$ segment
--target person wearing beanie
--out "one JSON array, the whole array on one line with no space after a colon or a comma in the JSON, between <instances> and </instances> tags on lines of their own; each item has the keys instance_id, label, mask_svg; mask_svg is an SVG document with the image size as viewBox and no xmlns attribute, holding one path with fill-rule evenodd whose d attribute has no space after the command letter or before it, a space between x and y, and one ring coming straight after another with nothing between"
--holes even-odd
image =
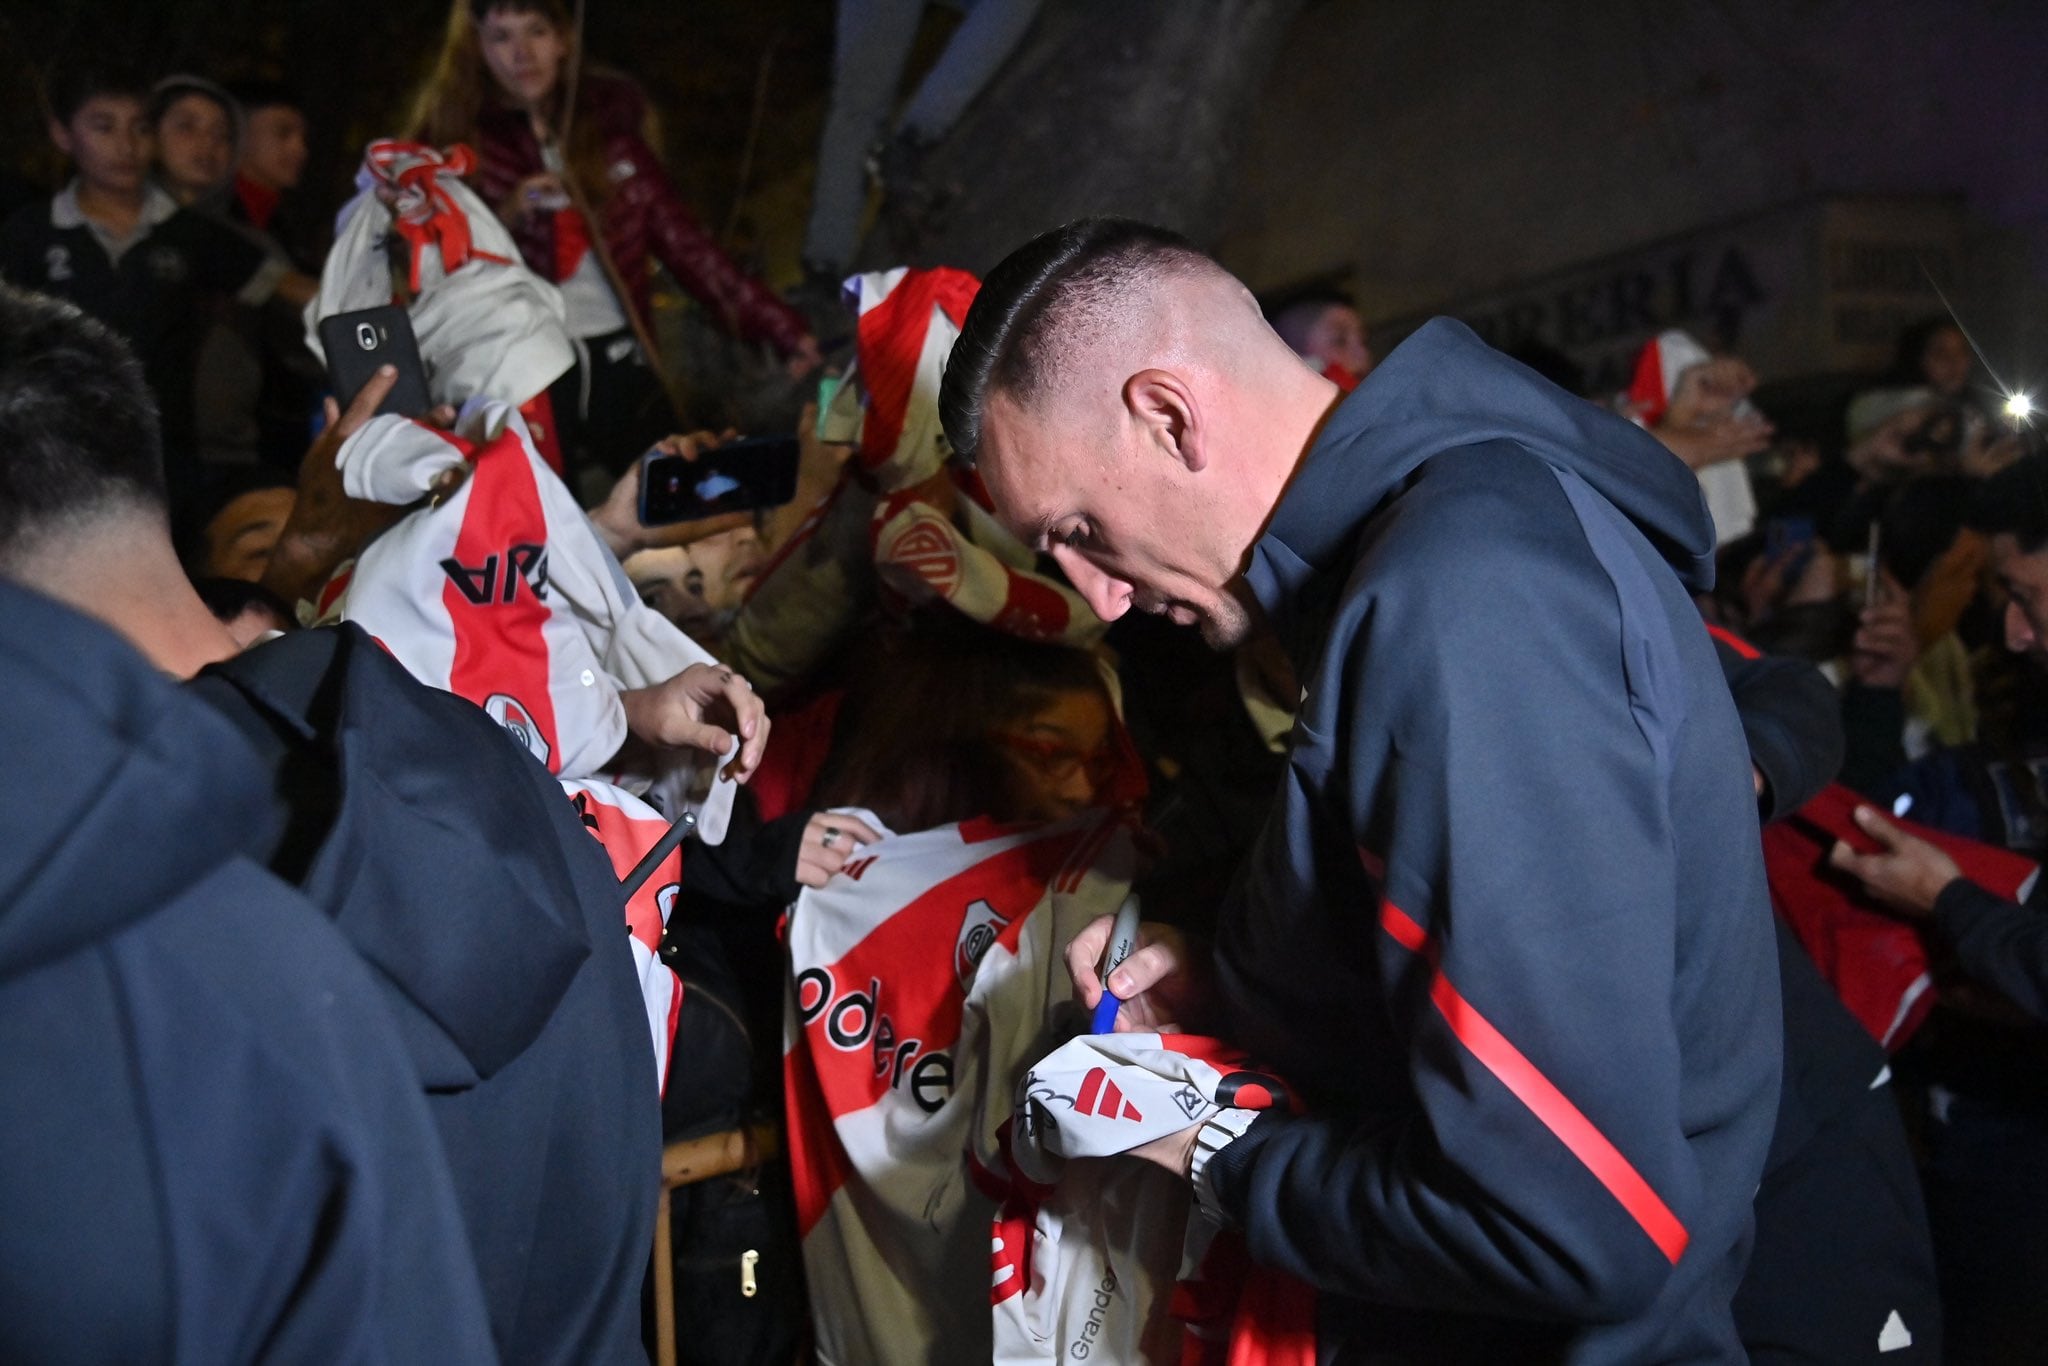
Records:
<instances>
[{"instance_id":1,"label":"person wearing beanie","mask_svg":"<svg viewBox=\"0 0 2048 1366\"><path fill-rule=\"evenodd\" d=\"M148 108L150 124L156 138L156 178L180 205L190 208L209 204L223 194L234 172L241 131L241 113L234 99L220 85L200 76L184 73L164 77L152 89Z\"/></svg>"}]
</instances>

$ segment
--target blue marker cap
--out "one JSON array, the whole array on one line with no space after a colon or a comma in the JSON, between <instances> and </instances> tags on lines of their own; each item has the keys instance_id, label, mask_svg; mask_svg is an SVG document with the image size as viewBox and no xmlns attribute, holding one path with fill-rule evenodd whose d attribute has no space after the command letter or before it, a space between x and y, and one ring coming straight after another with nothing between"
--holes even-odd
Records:
<instances>
[{"instance_id":1,"label":"blue marker cap","mask_svg":"<svg viewBox=\"0 0 2048 1366\"><path fill-rule=\"evenodd\" d=\"M1091 1020L1091 1032L1097 1034L1114 1033L1115 1019L1122 1001L1108 990L1108 977L1136 950L1140 919L1139 901L1135 894L1126 895L1115 916L1103 958L1100 975L1104 989Z\"/></svg>"}]
</instances>

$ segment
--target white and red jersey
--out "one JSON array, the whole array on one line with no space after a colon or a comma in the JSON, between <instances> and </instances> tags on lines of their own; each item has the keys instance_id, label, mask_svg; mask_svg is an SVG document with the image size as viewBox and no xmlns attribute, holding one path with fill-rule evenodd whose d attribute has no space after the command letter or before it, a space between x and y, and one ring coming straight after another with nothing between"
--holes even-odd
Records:
<instances>
[{"instance_id":1,"label":"white and red jersey","mask_svg":"<svg viewBox=\"0 0 2048 1366\"><path fill-rule=\"evenodd\" d=\"M506 403L478 399L465 406L453 432L390 415L375 418L343 443L336 457L345 492L354 497L402 507L426 497L439 477L467 466L467 477L440 502L419 507L363 548L323 589L315 610L319 618L355 620L416 678L477 702L558 776L594 776L618 752L627 732L621 690L649 686L712 657L636 595L570 493L535 450L523 419Z\"/></svg>"},{"instance_id":2,"label":"white and red jersey","mask_svg":"<svg viewBox=\"0 0 2048 1366\"><path fill-rule=\"evenodd\" d=\"M1090 921L1120 905L1134 870L1130 827L1117 817L1101 813L1057 826L1021 828L970 822L887 839L866 849L824 888L803 891L785 927L793 974L785 1033L785 1082L791 1166L820 1359L829 1366L985 1360L990 1358L989 1228L1001 1197L999 1136L1010 1118L1013 1088L1036 1058L1081 1021L1061 955L1066 941Z\"/></svg>"},{"instance_id":3,"label":"white and red jersey","mask_svg":"<svg viewBox=\"0 0 2048 1366\"><path fill-rule=\"evenodd\" d=\"M658 1092L665 1087L684 990L683 982L658 957L664 930L680 892L682 853L673 850L624 905L633 960L647 1014L656 1059ZM563 780L561 784L586 828L606 851L615 875L622 881L668 830L670 822L643 801L614 786L590 780Z\"/></svg>"},{"instance_id":4,"label":"white and red jersey","mask_svg":"<svg viewBox=\"0 0 2048 1366\"><path fill-rule=\"evenodd\" d=\"M971 274L951 268L901 268L849 278L846 292L859 311L857 359L821 423L826 439L855 446L837 488L819 503L768 563L727 637L733 658L759 687L772 688L800 680L836 649L876 603L878 586L913 606L942 600L974 619L1022 637L1087 647L1107 630L1081 597L1055 578L1037 572L1035 554L999 525L976 499L984 496L971 476L963 476L956 519L916 491L947 469L950 452L937 409L944 366L980 283Z\"/></svg>"},{"instance_id":5,"label":"white and red jersey","mask_svg":"<svg viewBox=\"0 0 2048 1366\"><path fill-rule=\"evenodd\" d=\"M1666 414L1684 373L1713 359L1704 346L1683 330L1669 329L1655 336L1638 354L1629 389L1621 396L1623 413L1644 427L1653 427ZM1741 459L1718 462L1695 471L1716 530L1717 545L1724 545L1749 533L1755 527L1758 506L1746 465ZM1745 399L1740 408L1753 410Z\"/></svg>"},{"instance_id":6,"label":"white and red jersey","mask_svg":"<svg viewBox=\"0 0 2048 1366\"><path fill-rule=\"evenodd\" d=\"M1250 1065L1241 1051L1203 1035L1136 1033L1077 1036L1035 1063L1019 1088L1010 1154L1015 1176L994 1228L994 1329L997 1366L1044 1366L1079 1360L1176 1362L1181 1366L1315 1366L1314 1290L1289 1275L1250 1263L1240 1236L1192 1209L1187 1182L1149 1160L1103 1161L1209 1120L1224 1112L1295 1108L1285 1084ZM1172 1296L1156 1293L1177 1279Z\"/></svg>"}]
</instances>

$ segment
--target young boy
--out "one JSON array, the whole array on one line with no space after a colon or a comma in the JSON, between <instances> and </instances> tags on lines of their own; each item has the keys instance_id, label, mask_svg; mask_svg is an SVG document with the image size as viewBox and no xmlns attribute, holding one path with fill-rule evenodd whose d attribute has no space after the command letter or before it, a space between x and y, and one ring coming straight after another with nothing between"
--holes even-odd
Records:
<instances>
[{"instance_id":1,"label":"young boy","mask_svg":"<svg viewBox=\"0 0 2048 1366\"><path fill-rule=\"evenodd\" d=\"M309 155L305 109L294 90L273 81L247 81L227 87L243 112L240 159L224 209L226 220L290 262L295 270L317 275L327 248L333 205L323 210L299 196L298 189ZM296 310L276 305L259 310L236 310L235 328L247 369L255 374L253 433L260 462L282 470L295 471L307 443L308 423L326 383L323 369L304 343L304 325Z\"/></svg>"},{"instance_id":2,"label":"young boy","mask_svg":"<svg viewBox=\"0 0 2048 1366\"><path fill-rule=\"evenodd\" d=\"M242 111L227 91L212 81L186 72L159 80L151 93L149 108L159 181L183 207L202 207L218 201L224 209L228 187L235 171L242 130Z\"/></svg>"},{"instance_id":3,"label":"young boy","mask_svg":"<svg viewBox=\"0 0 2048 1366\"><path fill-rule=\"evenodd\" d=\"M324 230L316 215L306 215L295 197L309 156L306 116L296 93L278 82L251 81L234 84L229 89L242 108L243 124L239 163L234 180L230 217L273 240L301 270L317 269L324 246Z\"/></svg>"},{"instance_id":4,"label":"young boy","mask_svg":"<svg viewBox=\"0 0 2048 1366\"><path fill-rule=\"evenodd\" d=\"M73 72L52 82L49 134L77 169L75 179L47 203L20 210L0 228L0 280L71 301L124 336L140 358L161 414L167 478L174 506L195 495L200 474L194 452L194 361L209 316L201 304L208 294L259 304L274 296L298 307L311 297L315 284L226 225L184 210L149 178L151 146L144 86L125 73L105 69Z\"/></svg>"}]
</instances>

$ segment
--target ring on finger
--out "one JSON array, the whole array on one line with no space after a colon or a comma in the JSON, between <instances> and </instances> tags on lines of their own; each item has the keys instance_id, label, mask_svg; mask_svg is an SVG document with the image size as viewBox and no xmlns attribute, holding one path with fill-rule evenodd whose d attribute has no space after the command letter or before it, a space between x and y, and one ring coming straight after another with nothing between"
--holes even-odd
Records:
<instances>
[{"instance_id":1,"label":"ring on finger","mask_svg":"<svg viewBox=\"0 0 2048 1366\"><path fill-rule=\"evenodd\" d=\"M821 841L822 848L831 849L835 847L839 838L843 832L839 828L826 826Z\"/></svg>"}]
</instances>

